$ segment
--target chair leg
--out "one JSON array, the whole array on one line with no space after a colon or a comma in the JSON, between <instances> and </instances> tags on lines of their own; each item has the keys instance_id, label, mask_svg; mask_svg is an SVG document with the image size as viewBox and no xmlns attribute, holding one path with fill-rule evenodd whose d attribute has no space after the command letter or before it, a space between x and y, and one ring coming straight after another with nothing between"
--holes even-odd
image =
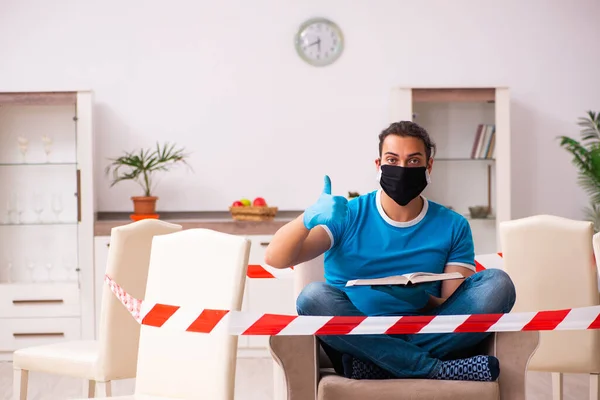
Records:
<instances>
[{"instance_id":1,"label":"chair leg","mask_svg":"<svg viewBox=\"0 0 600 400\"><path fill-rule=\"evenodd\" d=\"M553 395L552 399L555 400L563 400L563 374L561 373L552 373L552 389Z\"/></svg>"},{"instance_id":2,"label":"chair leg","mask_svg":"<svg viewBox=\"0 0 600 400\"><path fill-rule=\"evenodd\" d=\"M14 368L13 377L13 400L27 400L28 376L28 370L23 370L18 368Z\"/></svg>"},{"instance_id":3,"label":"chair leg","mask_svg":"<svg viewBox=\"0 0 600 400\"><path fill-rule=\"evenodd\" d=\"M88 387L87 389L88 393L87 397L89 398L93 398L95 397L95 393L96 383L94 380L89 380L88 383Z\"/></svg>"},{"instance_id":4,"label":"chair leg","mask_svg":"<svg viewBox=\"0 0 600 400\"><path fill-rule=\"evenodd\" d=\"M105 382L96 382L97 387L98 389L96 397L111 397L112 395L111 385L111 381L107 381Z\"/></svg>"},{"instance_id":5,"label":"chair leg","mask_svg":"<svg viewBox=\"0 0 600 400\"><path fill-rule=\"evenodd\" d=\"M600 400L600 390L599 379L600 375L598 374L590 374L590 400Z\"/></svg>"}]
</instances>

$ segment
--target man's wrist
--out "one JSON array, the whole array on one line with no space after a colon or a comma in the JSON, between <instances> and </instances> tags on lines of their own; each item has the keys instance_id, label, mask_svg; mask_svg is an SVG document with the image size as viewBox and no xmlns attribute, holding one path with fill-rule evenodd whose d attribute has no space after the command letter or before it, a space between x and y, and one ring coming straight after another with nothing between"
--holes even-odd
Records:
<instances>
[{"instance_id":1,"label":"man's wrist","mask_svg":"<svg viewBox=\"0 0 600 400\"><path fill-rule=\"evenodd\" d=\"M301 219L302 225L306 230L310 231L312 228L310 219L306 213L305 211L301 216Z\"/></svg>"}]
</instances>

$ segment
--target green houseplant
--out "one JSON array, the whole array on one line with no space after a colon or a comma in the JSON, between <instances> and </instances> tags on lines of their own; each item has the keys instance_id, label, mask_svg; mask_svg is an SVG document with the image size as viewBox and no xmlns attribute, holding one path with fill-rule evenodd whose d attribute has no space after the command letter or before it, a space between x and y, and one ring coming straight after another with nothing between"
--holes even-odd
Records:
<instances>
[{"instance_id":1,"label":"green houseplant","mask_svg":"<svg viewBox=\"0 0 600 400\"><path fill-rule=\"evenodd\" d=\"M572 156L572 161L579 171L578 178L578 182L580 185L590 197L590 205L585 210L586 216L594 225L595 233L600 229L600 113L596 113L592 111L588 111L586 117L580 117L577 124L581 127L580 137L580 141L571 138L566 136L559 136L561 146L569 152Z\"/></svg>"},{"instance_id":2,"label":"green houseplant","mask_svg":"<svg viewBox=\"0 0 600 400\"><path fill-rule=\"evenodd\" d=\"M167 143L162 145L157 142L155 149L140 149L135 152L125 152L121 157L109 159L112 162L107 166L105 171L107 175L112 174L112 181L110 187L112 187L121 181L130 180L134 181L142 187L143 194L139 196L131 196L134 207L134 214L139 215L153 215L156 211L156 203L159 198L153 195L153 175L159 171L168 171L169 168L179 163L188 165L186 161L187 156L184 152L184 148L176 148L174 144Z\"/></svg>"}]
</instances>

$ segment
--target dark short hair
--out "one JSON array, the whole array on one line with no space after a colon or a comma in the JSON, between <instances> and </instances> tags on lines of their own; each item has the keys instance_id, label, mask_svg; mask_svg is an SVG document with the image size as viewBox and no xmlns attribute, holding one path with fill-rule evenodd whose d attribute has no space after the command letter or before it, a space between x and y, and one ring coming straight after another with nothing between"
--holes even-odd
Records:
<instances>
[{"instance_id":1,"label":"dark short hair","mask_svg":"<svg viewBox=\"0 0 600 400\"><path fill-rule=\"evenodd\" d=\"M390 135L395 135L403 137L415 137L420 139L424 143L426 154L426 160L429 161L430 157L435 154L436 146L425 129L419 125L411 121L401 121L393 123L379 134L379 157L382 157L382 148L385 138Z\"/></svg>"}]
</instances>

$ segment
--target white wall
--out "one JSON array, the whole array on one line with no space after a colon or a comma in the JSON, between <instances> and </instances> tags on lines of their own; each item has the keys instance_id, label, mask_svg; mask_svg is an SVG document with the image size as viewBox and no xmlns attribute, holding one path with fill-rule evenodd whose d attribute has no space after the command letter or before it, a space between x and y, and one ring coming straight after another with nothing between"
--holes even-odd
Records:
<instances>
[{"instance_id":1,"label":"white wall","mask_svg":"<svg viewBox=\"0 0 600 400\"><path fill-rule=\"evenodd\" d=\"M283 209L300 209L314 201L321 191L323 173L331 175L334 193L344 194L348 190L366 191L375 187L373 162L377 149L377 133L388 124L389 91L393 85L506 85L512 87L514 212L516 217L542 212L577 218L587 198L576 184L576 171L554 137L560 134L579 135L575 120L588 109L600 109L597 40L600 36L600 3L594 0L514 0L492 1L470 0L352 1L292 0L162 1L0 0L0 90L64 90L92 88L95 92L98 171L99 209L128 211L135 186L126 184L110 189L102 171L108 157L157 141L172 140L192 151L194 174L181 169L163 177L157 190L162 210L224 210L235 198L261 196ZM347 48L337 64L323 69L309 67L294 53L293 38L297 26L310 16L328 16L340 25L346 37Z\"/></svg>"}]
</instances>

